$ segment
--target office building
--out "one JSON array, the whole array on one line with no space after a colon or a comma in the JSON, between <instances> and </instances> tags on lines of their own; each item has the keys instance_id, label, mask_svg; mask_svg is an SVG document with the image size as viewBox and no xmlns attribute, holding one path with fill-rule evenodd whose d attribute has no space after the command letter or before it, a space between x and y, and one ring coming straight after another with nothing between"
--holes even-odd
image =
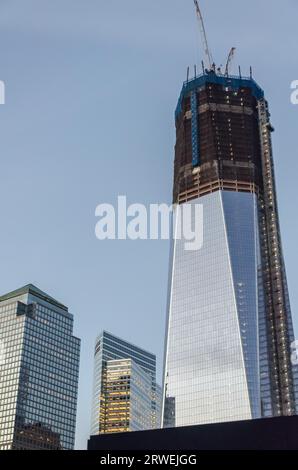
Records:
<instances>
[{"instance_id":1,"label":"office building","mask_svg":"<svg viewBox=\"0 0 298 470\"><path fill-rule=\"evenodd\" d=\"M33 449L38 450L69 450L74 448L80 352L80 340L73 336L73 316L68 312L68 308L34 286L29 285L0 297L0 340L1 346L0 369L0 450L12 450Z\"/></svg>"},{"instance_id":2,"label":"office building","mask_svg":"<svg viewBox=\"0 0 298 470\"><path fill-rule=\"evenodd\" d=\"M103 331L96 340L94 362L94 376L91 419L91 435L111 432L110 416L113 412L113 420L118 423L114 428L118 427L119 431L125 427L121 420L122 412L119 407L119 414L118 419L114 411L118 406L111 394L111 388L116 387L116 396L119 395L121 387L123 387L123 409L127 411L124 414L128 415L128 410L139 410L143 409L144 416L125 421L130 431L134 431L136 427L144 429L153 429L160 426L160 403L156 381L156 356L144 350L105 331ZM133 394L129 397L125 396L131 379L134 384L135 389ZM150 415L148 420L147 397L147 392L148 384L150 384ZM123 367L127 369L127 374L120 374ZM143 388L144 399L140 399L140 392ZM110 386L115 378L117 384ZM133 378L127 378L131 374Z\"/></svg>"},{"instance_id":3,"label":"office building","mask_svg":"<svg viewBox=\"0 0 298 470\"><path fill-rule=\"evenodd\" d=\"M118 432L137 431L152 428L152 377L131 359L109 360L103 373L103 381L100 412L100 428L102 434Z\"/></svg>"}]
</instances>

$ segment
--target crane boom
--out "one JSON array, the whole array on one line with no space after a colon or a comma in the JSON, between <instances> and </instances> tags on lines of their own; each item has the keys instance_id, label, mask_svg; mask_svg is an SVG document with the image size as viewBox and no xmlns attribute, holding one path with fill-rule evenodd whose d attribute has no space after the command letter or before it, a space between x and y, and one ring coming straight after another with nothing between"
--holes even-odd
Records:
<instances>
[{"instance_id":1,"label":"crane boom","mask_svg":"<svg viewBox=\"0 0 298 470\"><path fill-rule=\"evenodd\" d=\"M234 57L236 49L235 47L232 47L229 53L226 65L225 74L227 77L229 74L229 68Z\"/></svg>"},{"instance_id":2,"label":"crane boom","mask_svg":"<svg viewBox=\"0 0 298 470\"><path fill-rule=\"evenodd\" d=\"M202 36L204 51L207 58L210 69L214 68L213 67L213 60L211 52L208 45L208 42L205 28L203 18L198 2L198 0L194 0L195 8L196 8L196 12L200 27L200 31Z\"/></svg>"}]
</instances>

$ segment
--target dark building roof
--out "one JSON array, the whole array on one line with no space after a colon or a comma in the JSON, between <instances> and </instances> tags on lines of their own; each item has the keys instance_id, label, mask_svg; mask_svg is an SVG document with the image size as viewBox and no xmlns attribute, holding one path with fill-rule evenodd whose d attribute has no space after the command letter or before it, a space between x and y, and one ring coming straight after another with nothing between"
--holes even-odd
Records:
<instances>
[{"instance_id":1,"label":"dark building roof","mask_svg":"<svg viewBox=\"0 0 298 470\"><path fill-rule=\"evenodd\" d=\"M66 311L68 311L67 307L32 284L30 284L23 286L23 287L13 291L2 296L0 296L0 302L15 298L16 297L26 294L31 294L57 307Z\"/></svg>"},{"instance_id":2,"label":"dark building roof","mask_svg":"<svg viewBox=\"0 0 298 470\"><path fill-rule=\"evenodd\" d=\"M223 423L161 429L153 430L96 435L89 438L88 451L149 451L184 450L188 451L251 450L298 450L297 436L298 416L280 417Z\"/></svg>"}]
</instances>

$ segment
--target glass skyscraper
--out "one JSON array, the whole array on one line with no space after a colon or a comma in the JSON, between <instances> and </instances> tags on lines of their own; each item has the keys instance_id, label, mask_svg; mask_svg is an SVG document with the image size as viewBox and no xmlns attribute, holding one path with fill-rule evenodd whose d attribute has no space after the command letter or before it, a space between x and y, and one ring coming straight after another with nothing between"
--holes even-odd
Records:
<instances>
[{"instance_id":1,"label":"glass skyscraper","mask_svg":"<svg viewBox=\"0 0 298 470\"><path fill-rule=\"evenodd\" d=\"M96 339L94 363L94 376L91 421L91 434L94 435L109 432L115 432L110 425L110 414L113 407L113 417L114 423L118 423L119 430L124 430L124 426L120 427L122 412L118 406L119 415L115 412L118 405L113 402L110 390L110 382L115 379L115 375L120 374L121 378L120 381L128 382L124 375L119 372L122 367L131 368L132 382L136 384L138 376L140 381L137 391L134 384L135 393L131 395L130 400L124 397L125 404L123 404L125 409L140 410L135 413L139 413L141 408L146 415L137 419L135 414L127 428L130 430L152 429L160 427L160 400L161 402L160 389L156 383L156 356L140 348L105 331L103 331ZM148 401L147 393L148 383L150 386L150 405L149 409L145 406ZM116 395L119 395L119 383L114 386L118 389ZM143 400L139 397L143 388ZM126 389L128 384L122 386Z\"/></svg>"},{"instance_id":2,"label":"glass skyscraper","mask_svg":"<svg viewBox=\"0 0 298 470\"><path fill-rule=\"evenodd\" d=\"M178 205L201 205L203 209L203 247L196 251L186 251L183 239L173 241L171 257L164 371L163 410L163 427L171 427L296 414L297 398L297 370L291 365L291 346L294 336L280 234L272 152L270 115L263 91L251 77L229 76L211 70L184 83L176 112L176 137L173 202ZM180 224L181 211L177 209L176 225ZM192 210L192 220L187 222L193 226L195 214Z\"/></svg>"},{"instance_id":3,"label":"glass skyscraper","mask_svg":"<svg viewBox=\"0 0 298 470\"><path fill-rule=\"evenodd\" d=\"M0 297L0 342L1 346L0 367L0 450L20 450L24 449L49 450L69 450L74 448L80 352L80 340L73 336L73 316L68 312L68 308L34 286L29 285Z\"/></svg>"}]
</instances>

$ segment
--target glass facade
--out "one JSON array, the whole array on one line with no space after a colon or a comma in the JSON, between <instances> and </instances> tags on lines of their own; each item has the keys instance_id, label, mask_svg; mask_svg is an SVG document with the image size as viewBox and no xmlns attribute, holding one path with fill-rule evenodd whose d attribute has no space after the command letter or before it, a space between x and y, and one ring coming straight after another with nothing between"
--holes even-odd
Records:
<instances>
[{"instance_id":1,"label":"glass facade","mask_svg":"<svg viewBox=\"0 0 298 470\"><path fill-rule=\"evenodd\" d=\"M170 426L274 416L290 416L297 414L298 394L298 367L293 366L291 359L294 334L281 239L271 135L274 129L271 123L269 107L262 90L252 77L223 75L219 69L212 69L187 80L183 85L175 115L176 133L173 191L173 204L202 204L204 208L204 247L196 252L184 251L184 240L172 243L169 289L164 381L163 426Z\"/></svg>"},{"instance_id":2,"label":"glass facade","mask_svg":"<svg viewBox=\"0 0 298 470\"><path fill-rule=\"evenodd\" d=\"M103 377L100 417L100 423L101 433L109 433L133 431L137 431L151 428L152 424L152 383L151 376L146 372L131 359L124 359L120 360L112 360L107 362Z\"/></svg>"},{"instance_id":3,"label":"glass facade","mask_svg":"<svg viewBox=\"0 0 298 470\"><path fill-rule=\"evenodd\" d=\"M73 316L69 313L67 308L31 284L0 298L0 340L3 353L0 362L0 449L73 449L75 436L77 396L79 369L80 340L73 336Z\"/></svg>"},{"instance_id":4,"label":"glass facade","mask_svg":"<svg viewBox=\"0 0 298 470\"><path fill-rule=\"evenodd\" d=\"M158 384L156 384L155 400L156 410L154 417L155 419L153 422L153 428L156 429L157 429L161 428L161 424L162 406L162 387Z\"/></svg>"},{"instance_id":5,"label":"glass facade","mask_svg":"<svg viewBox=\"0 0 298 470\"><path fill-rule=\"evenodd\" d=\"M108 362L113 360L130 359L147 374L151 383L151 422L149 427L143 429L151 429L160 427L160 401L159 390L156 383L156 356L144 350L105 331L104 331L96 338L94 364L94 374L91 419L91 435L99 434L105 431L101 426L101 415L102 401L104 397L104 385Z\"/></svg>"},{"instance_id":6,"label":"glass facade","mask_svg":"<svg viewBox=\"0 0 298 470\"><path fill-rule=\"evenodd\" d=\"M183 239L174 241L172 270L171 274L165 370L164 427L181 426L256 418L261 416L261 405L259 372L258 315L259 292L258 281L258 263L260 258L258 240L258 213L257 200L254 194L236 192L218 191L193 200L190 204L203 204L203 225L204 239L202 249L195 251L185 251Z\"/></svg>"}]
</instances>

